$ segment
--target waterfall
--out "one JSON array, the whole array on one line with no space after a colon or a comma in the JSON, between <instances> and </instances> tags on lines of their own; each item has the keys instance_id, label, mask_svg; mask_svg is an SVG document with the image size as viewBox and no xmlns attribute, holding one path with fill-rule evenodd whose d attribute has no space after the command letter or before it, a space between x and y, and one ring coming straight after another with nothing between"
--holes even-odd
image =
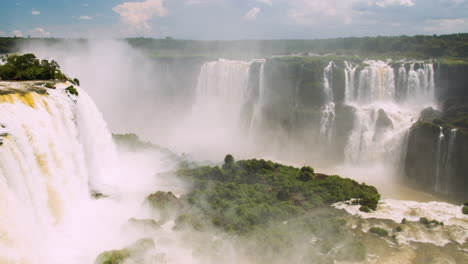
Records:
<instances>
[{"instance_id":1,"label":"waterfall","mask_svg":"<svg viewBox=\"0 0 468 264\"><path fill-rule=\"evenodd\" d=\"M355 96L355 77L357 66L353 64L350 62L345 61L345 102L352 102Z\"/></svg>"},{"instance_id":2,"label":"waterfall","mask_svg":"<svg viewBox=\"0 0 468 264\"><path fill-rule=\"evenodd\" d=\"M446 163L445 156L445 152L443 148L445 143L445 137L442 126L441 128L440 126L440 131L437 143L436 158L436 164L435 191L439 192L443 192L444 188L442 186L443 180L442 182L443 175L442 173Z\"/></svg>"},{"instance_id":3,"label":"waterfall","mask_svg":"<svg viewBox=\"0 0 468 264\"><path fill-rule=\"evenodd\" d=\"M261 113L265 98L265 90L264 71L265 61L262 61L261 64L259 72L258 97L253 107L253 112L249 127L249 138L252 139L257 128L261 122Z\"/></svg>"},{"instance_id":4,"label":"waterfall","mask_svg":"<svg viewBox=\"0 0 468 264\"><path fill-rule=\"evenodd\" d=\"M387 63L382 61L378 61L368 60L363 63L368 64L360 73L359 77L359 81L356 100L360 103L370 103L378 101L390 101L394 99L395 93L394 72L392 67Z\"/></svg>"},{"instance_id":5,"label":"waterfall","mask_svg":"<svg viewBox=\"0 0 468 264\"><path fill-rule=\"evenodd\" d=\"M440 132L437 144L436 153L436 163L435 182L434 191L441 193L448 194L451 185L453 181L454 172L453 168L454 162L453 157L454 157L457 129L451 129L447 137L445 135L442 127L440 127Z\"/></svg>"},{"instance_id":6,"label":"waterfall","mask_svg":"<svg viewBox=\"0 0 468 264\"><path fill-rule=\"evenodd\" d=\"M114 146L101 115L84 90L77 88L79 96L69 95L63 88L67 86L60 85L55 89L38 88L32 91L28 86L20 83L6 83L7 89L0 94L0 122L1 126L0 161L0 210L3 214L0 218L0 254L7 259L7 263L54 263L51 259L60 249L54 247L52 243L67 222L74 219L83 202L90 199L90 187L98 191L105 191L105 186L110 177L118 177L114 170L106 171L113 164Z\"/></svg>"},{"instance_id":7,"label":"waterfall","mask_svg":"<svg viewBox=\"0 0 468 264\"><path fill-rule=\"evenodd\" d=\"M332 60L325 68L323 72L323 93L324 103L322 107L320 126L320 138L325 139L327 143L330 139L331 133L330 133L333 121L335 117L335 106L333 92L332 87L333 89L333 72L334 64Z\"/></svg>"},{"instance_id":8,"label":"waterfall","mask_svg":"<svg viewBox=\"0 0 468 264\"><path fill-rule=\"evenodd\" d=\"M420 67L416 69L416 63L411 63L408 72L403 62L394 69L391 62L369 60L364 61L365 67L358 71L356 66L349 62L345 62L345 102L356 108L354 125L345 148L345 161L350 164L366 162L374 162L378 160L387 160L392 167L399 168L402 161L398 156L404 147L404 136L422 109L424 104L432 104L434 96L434 78L433 65L429 63L419 63Z\"/></svg>"},{"instance_id":9,"label":"waterfall","mask_svg":"<svg viewBox=\"0 0 468 264\"><path fill-rule=\"evenodd\" d=\"M447 184L443 184L447 187L442 191L446 193L447 193L449 189L449 186L453 183L454 173L453 166L454 161L453 159L455 150L455 146L457 133L458 129L451 129L449 135L447 151L445 165L445 178L447 178L443 181Z\"/></svg>"},{"instance_id":10,"label":"waterfall","mask_svg":"<svg viewBox=\"0 0 468 264\"><path fill-rule=\"evenodd\" d=\"M197 83L195 100L191 110L184 120L180 120L178 127L173 130L170 148L176 151L199 153L209 153L205 158L213 158L220 153L224 153L228 150L235 154L237 149L242 147L237 143L243 141L243 136L248 133L245 123L242 118L249 93L249 89L250 67L254 61L244 61L220 59L218 60L204 63L200 69Z\"/></svg>"}]
</instances>

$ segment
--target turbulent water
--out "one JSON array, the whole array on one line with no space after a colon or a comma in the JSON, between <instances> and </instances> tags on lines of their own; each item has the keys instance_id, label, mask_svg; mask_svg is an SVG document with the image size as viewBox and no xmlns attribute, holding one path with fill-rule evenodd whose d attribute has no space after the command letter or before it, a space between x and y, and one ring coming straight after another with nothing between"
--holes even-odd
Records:
<instances>
[{"instance_id":1,"label":"turbulent water","mask_svg":"<svg viewBox=\"0 0 468 264\"><path fill-rule=\"evenodd\" d=\"M46 89L34 83L14 83L0 82L0 116L1 120L0 145L0 263L92 263L97 255L111 246L123 246L124 241L118 234L120 225L135 213L128 205L133 203L131 194L125 193L131 198L118 198L139 180L135 176L132 184L128 184L121 176L125 166L119 165L117 153L110 134L100 112L84 90L77 88L79 96L70 95L65 90L65 84L59 84L56 89ZM98 201L91 199L91 193L104 193L120 200ZM135 200L134 206L138 209L142 198ZM143 185L152 182L147 180Z\"/></svg>"}]
</instances>

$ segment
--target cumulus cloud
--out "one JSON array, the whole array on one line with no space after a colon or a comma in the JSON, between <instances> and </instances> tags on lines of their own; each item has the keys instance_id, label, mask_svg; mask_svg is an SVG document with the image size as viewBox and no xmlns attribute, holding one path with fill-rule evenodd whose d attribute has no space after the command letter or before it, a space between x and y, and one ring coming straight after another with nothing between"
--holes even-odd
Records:
<instances>
[{"instance_id":1,"label":"cumulus cloud","mask_svg":"<svg viewBox=\"0 0 468 264\"><path fill-rule=\"evenodd\" d=\"M42 28L37 27L33 29L29 31L28 30L28 34L34 37L50 37L51 35L51 33L46 31L46 30Z\"/></svg>"},{"instance_id":2,"label":"cumulus cloud","mask_svg":"<svg viewBox=\"0 0 468 264\"><path fill-rule=\"evenodd\" d=\"M257 7L253 7L255 8L250 9L244 16L243 18L247 20L254 20L258 17L257 16L261 11L261 9Z\"/></svg>"},{"instance_id":3,"label":"cumulus cloud","mask_svg":"<svg viewBox=\"0 0 468 264\"><path fill-rule=\"evenodd\" d=\"M90 16L86 15L83 15L79 17L79 20L89 20L94 19Z\"/></svg>"},{"instance_id":4,"label":"cumulus cloud","mask_svg":"<svg viewBox=\"0 0 468 264\"><path fill-rule=\"evenodd\" d=\"M23 35L22 31L18 30L13 30L12 33L13 36L19 37L23 37Z\"/></svg>"},{"instance_id":5,"label":"cumulus cloud","mask_svg":"<svg viewBox=\"0 0 468 264\"><path fill-rule=\"evenodd\" d=\"M31 14L34 15L39 15L40 13L40 11L34 10L32 10Z\"/></svg>"},{"instance_id":6,"label":"cumulus cloud","mask_svg":"<svg viewBox=\"0 0 468 264\"><path fill-rule=\"evenodd\" d=\"M122 22L138 30L148 30L151 28L150 23L151 19L157 16L161 17L167 15L168 11L163 5L163 0L146 0L142 2L125 2L121 4L114 7L113 10L120 15Z\"/></svg>"}]
</instances>

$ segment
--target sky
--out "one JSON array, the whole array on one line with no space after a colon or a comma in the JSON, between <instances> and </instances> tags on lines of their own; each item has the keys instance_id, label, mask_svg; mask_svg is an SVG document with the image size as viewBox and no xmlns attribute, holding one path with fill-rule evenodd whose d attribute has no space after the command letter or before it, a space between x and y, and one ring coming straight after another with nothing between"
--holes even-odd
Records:
<instances>
[{"instance_id":1,"label":"sky","mask_svg":"<svg viewBox=\"0 0 468 264\"><path fill-rule=\"evenodd\" d=\"M398 35L415 35L419 34L430 35L468 32L468 0L0 0L0 36L89 38L153 37L157 38L170 37L181 39L307 39L357 36Z\"/></svg>"}]
</instances>

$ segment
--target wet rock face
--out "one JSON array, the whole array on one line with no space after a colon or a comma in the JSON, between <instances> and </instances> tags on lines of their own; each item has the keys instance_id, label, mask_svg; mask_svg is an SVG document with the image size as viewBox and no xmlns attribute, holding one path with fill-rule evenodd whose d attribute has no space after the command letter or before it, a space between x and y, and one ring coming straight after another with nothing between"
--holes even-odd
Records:
<instances>
[{"instance_id":1,"label":"wet rock face","mask_svg":"<svg viewBox=\"0 0 468 264\"><path fill-rule=\"evenodd\" d=\"M410 180L415 186L427 191L431 191L442 194L448 197L459 200L463 200L468 198L468 192L465 191L468 184L468 144L468 128L467 124L468 114L466 101L459 98L449 98L444 103L443 108L443 112L439 112L431 108L428 108L422 111L421 116L418 122L414 124L409 133L407 149L407 153L404 164L404 171L406 178Z\"/></svg>"},{"instance_id":2,"label":"wet rock face","mask_svg":"<svg viewBox=\"0 0 468 264\"><path fill-rule=\"evenodd\" d=\"M440 102L450 97L468 97L468 75L466 74L468 71L468 65L464 64L459 65L455 64L454 65L446 64L440 64L436 69L436 78L437 96Z\"/></svg>"},{"instance_id":3,"label":"wet rock face","mask_svg":"<svg viewBox=\"0 0 468 264\"><path fill-rule=\"evenodd\" d=\"M404 166L405 166L405 173L406 177L421 188L424 189L431 190L435 184L436 161L437 143L440 131L439 127L431 123L419 121L410 129L408 141L407 154Z\"/></svg>"}]
</instances>

